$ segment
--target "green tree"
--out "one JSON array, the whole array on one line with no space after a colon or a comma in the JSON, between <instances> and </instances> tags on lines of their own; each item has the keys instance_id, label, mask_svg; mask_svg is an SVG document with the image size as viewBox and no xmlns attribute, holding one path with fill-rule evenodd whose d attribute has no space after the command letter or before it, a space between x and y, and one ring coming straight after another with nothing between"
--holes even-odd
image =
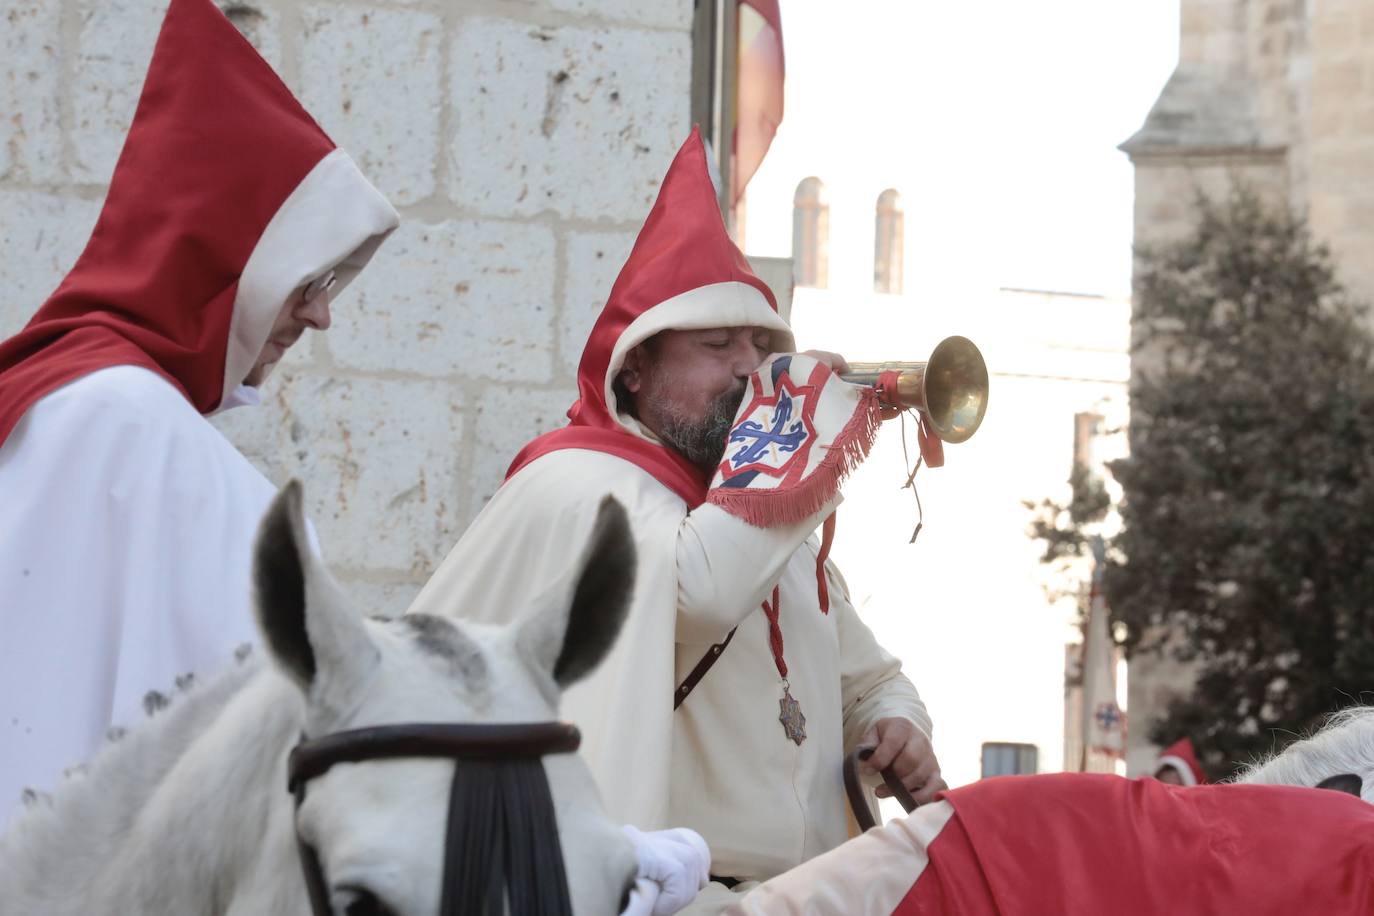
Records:
<instances>
[{"instance_id":1,"label":"green tree","mask_svg":"<svg viewBox=\"0 0 1374 916\"><path fill-rule=\"evenodd\" d=\"M1197 226L1183 241L1141 252L1136 285L1130 456L1110 465L1123 490L1120 533L1111 541L1103 589L1131 657L1163 650L1197 666L1197 686L1151 723L1138 722L1156 743L1192 736L1209 771L1218 776L1319 724L1325 715L1374 687L1374 352L1365 315L1338 284L1331 259L1299 220L1267 208L1243 190L1223 203L1198 202ZM1048 547L1075 543L1061 533Z\"/></svg>"}]
</instances>

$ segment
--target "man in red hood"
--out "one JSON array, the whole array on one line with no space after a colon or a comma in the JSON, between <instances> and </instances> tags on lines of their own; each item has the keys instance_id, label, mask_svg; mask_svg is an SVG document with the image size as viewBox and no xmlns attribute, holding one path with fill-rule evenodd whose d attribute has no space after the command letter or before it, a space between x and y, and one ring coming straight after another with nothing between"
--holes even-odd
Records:
<instances>
[{"instance_id":1,"label":"man in red hood","mask_svg":"<svg viewBox=\"0 0 1374 916\"><path fill-rule=\"evenodd\" d=\"M1206 784L1208 781L1190 739L1185 737L1162 750L1155 763L1154 778L1173 785L1192 786Z\"/></svg>"},{"instance_id":2,"label":"man in red hood","mask_svg":"<svg viewBox=\"0 0 1374 916\"><path fill-rule=\"evenodd\" d=\"M540 601L543 588L573 566L588 538L596 504L608 492L628 508L638 555L635 597L617 644L599 669L564 695L564 713L584 731L583 748L611 817L648 829L685 825L706 837L717 881L701 893L693 913L721 907L749 888L841 843L849 835L840 768L843 754L864 743L877 744L879 766L890 761L923 799L944 786L930 743L931 718L897 660L880 648L847 599L844 584L814 533L840 501L831 490L784 523L756 526L708 500L708 489L747 386L771 386L781 374L756 372L770 353L818 378L844 363L831 353L794 354L795 341L767 288L725 232L700 137L694 132L678 155L584 349L579 369L579 397L566 427L532 441L515 459L507 479L410 608L500 623ZM795 390L798 422L814 419L804 386ZM845 452L807 441L812 458Z\"/></svg>"},{"instance_id":3,"label":"man in red hood","mask_svg":"<svg viewBox=\"0 0 1374 916\"><path fill-rule=\"evenodd\" d=\"M73 269L22 331L0 345L0 633L0 827L26 787L50 789L63 768L84 762L111 727L132 723L181 677L223 665L236 646L253 639L248 560L256 526L275 490L203 417L257 399L256 387L306 328L327 329L330 297L348 284L397 224L397 213L324 133L211 0L172 0L155 48L144 89L93 235Z\"/></svg>"}]
</instances>

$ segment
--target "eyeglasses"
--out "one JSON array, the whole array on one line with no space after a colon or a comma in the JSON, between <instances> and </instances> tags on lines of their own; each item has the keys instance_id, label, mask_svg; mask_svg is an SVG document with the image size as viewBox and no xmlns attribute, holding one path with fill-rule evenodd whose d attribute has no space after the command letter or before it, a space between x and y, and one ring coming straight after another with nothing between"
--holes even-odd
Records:
<instances>
[{"instance_id":1,"label":"eyeglasses","mask_svg":"<svg viewBox=\"0 0 1374 916\"><path fill-rule=\"evenodd\" d=\"M333 287L338 279L335 270L330 270L329 272L317 278L306 285L303 295L303 302L308 304Z\"/></svg>"}]
</instances>

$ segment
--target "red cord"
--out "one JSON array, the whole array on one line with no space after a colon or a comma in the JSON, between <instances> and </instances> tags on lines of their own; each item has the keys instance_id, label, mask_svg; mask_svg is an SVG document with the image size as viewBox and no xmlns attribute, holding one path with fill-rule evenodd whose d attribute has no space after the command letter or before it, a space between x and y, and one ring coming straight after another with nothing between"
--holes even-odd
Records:
<instances>
[{"instance_id":1,"label":"red cord","mask_svg":"<svg viewBox=\"0 0 1374 916\"><path fill-rule=\"evenodd\" d=\"M771 608L767 599L762 603L762 607L768 620L770 629L769 636L770 647L778 670L781 677L787 678L787 668L783 653L783 638L779 622L779 589L776 585L773 591Z\"/></svg>"}]
</instances>

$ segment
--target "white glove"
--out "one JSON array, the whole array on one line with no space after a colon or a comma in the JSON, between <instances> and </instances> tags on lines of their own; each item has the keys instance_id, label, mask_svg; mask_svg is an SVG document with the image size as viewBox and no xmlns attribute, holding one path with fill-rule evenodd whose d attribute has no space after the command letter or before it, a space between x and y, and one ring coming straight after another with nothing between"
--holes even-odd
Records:
<instances>
[{"instance_id":1,"label":"white glove","mask_svg":"<svg viewBox=\"0 0 1374 916\"><path fill-rule=\"evenodd\" d=\"M659 897L659 885L647 878L640 877L636 881L635 887L631 890L627 906L619 916L653 916Z\"/></svg>"},{"instance_id":2,"label":"white glove","mask_svg":"<svg viewBox=\"0 0 1374 916\"><path fill-rule=\"evenodd\" d=\"M645 833L630 825L621 828L634 844L639 863L637 881L624 916L670 916L691 903L700 889L709 882L710 853L704 838L686 827Z\"/></svg>"}]
</instances>

